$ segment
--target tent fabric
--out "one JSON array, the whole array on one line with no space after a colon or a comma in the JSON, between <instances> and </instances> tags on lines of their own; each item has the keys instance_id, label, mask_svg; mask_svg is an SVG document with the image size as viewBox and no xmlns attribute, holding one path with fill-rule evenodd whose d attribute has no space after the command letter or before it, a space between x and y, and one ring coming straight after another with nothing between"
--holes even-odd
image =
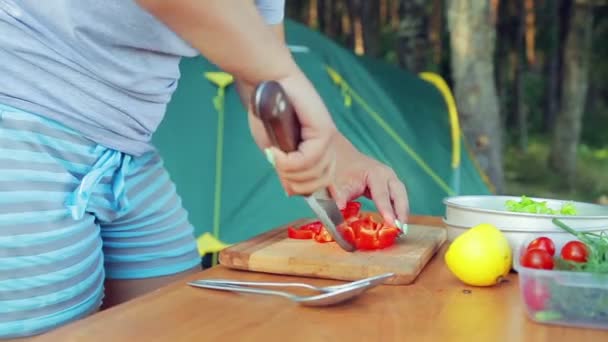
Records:
<instances>
[{"instance_id":1,"label":"tent fabric","mask_svg":"<svg viewBox=\"0 0 608 342\"><path fill-rule=\"evenodd\" d=\"M459 162L454 165L452 131L447 101L438 87L416 75L379 61L354 55L318 33L292 21L286 21L286 37L297 63L314 84L328 107L339 130L361 151L391 166L407 187L411 213L421 215L444 215L442 200L445 196L456 194L489 194L490 190L469 153L460 153ZM304 217L314 217L302 198L286 196L270 164L254 142L250 133L246 113L230 77L202 57L183 59L181 66L182 76L177 90L167 109L167 114L153 139L162 156L193 223L197 235L209 242L210 236L216 238L216 248L198 245L202 255ZM375 210L372 201L361 199L364 209Z\"/></svg>"}]
</instances>

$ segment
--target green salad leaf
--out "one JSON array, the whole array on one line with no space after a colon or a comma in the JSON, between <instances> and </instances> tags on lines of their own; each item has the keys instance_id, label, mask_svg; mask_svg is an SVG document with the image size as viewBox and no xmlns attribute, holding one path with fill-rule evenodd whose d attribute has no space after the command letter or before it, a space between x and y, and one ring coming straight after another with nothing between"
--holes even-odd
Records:
<instances>
[{"instance_id":1,"label":"green salad leaf","mask_svg":"<svg viewBox=\"0 0 608 342\"><path fill-rule=\"evenodd\" d=\"M535 201L527 196L523 195L519 201L514 200L510 200L506 201L505 206L508 211L514 212L518 212L538 214L563 215L576 215L577 211L573 203L564 203L560 209L558 210L553 209L548 206L546 201Z\"/></svg>"}]
</instances>

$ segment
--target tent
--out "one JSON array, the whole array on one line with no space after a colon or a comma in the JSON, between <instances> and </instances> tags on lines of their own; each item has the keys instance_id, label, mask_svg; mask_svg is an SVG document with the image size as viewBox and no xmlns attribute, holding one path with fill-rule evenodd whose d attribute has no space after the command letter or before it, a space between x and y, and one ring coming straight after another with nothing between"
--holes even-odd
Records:
<instances>
[{"instance_id":1,"label":"tent","mask_svg":"<svg viewBox=\"0 0 608 342\"><path fill-rule=\"evenodd\" d=\"M415 75L378 60L357 56L318 33L298 23L286 21L286 39L298 64L315 85L329 108L339 130L360 150L391 166L408 187L411 214L426 215L444 215L442 200L445 196L460 194L490 194L491 188L467 151L458 127L456 110L448 88L439 76L432 74ZM245 110L240 101L231 77L202 57L182 60L180 83L153 141L159 150L195 227L201 254L217 251L227 245L247 239L264 231L313 214L301 198L285 196L274 171L254 142L249 131ZM373 202L362 198L364 209L375 210Z\"/></svg>"}]
</instances>

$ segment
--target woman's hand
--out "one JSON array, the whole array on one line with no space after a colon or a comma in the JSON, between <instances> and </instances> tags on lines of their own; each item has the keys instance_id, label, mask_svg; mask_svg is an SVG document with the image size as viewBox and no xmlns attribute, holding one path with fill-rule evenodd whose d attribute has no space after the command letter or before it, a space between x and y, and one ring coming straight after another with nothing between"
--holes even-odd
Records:
<instances>
[{"instance_id":1,"label":"woman's hand","mask_svg":"<svg viewBox=\"0 0 608 342\"><path fill-rule=\"evenodd\" d=\"M361 196L365 196L373 200L378 210L386 222L394 223L397 219L396 225L400 226L407 221L409 206L407 192L405 186L399 179L393 170L387 166L361 153L343 136L339 136L336 140L337 163L336 172L335 192L334 197L338 204L342 209L348 201L353 200Z\"/></svg>"},{"instance_id":2,"label":"woman's hand","mask_svg":"<svg viewBox=\"0 0 608 342\"><path fill-rule=\"evenodd\" d=\"M308 79L300 71L292 77L279 80L295 109L302 126L302 141L297 151L286 154L271 145L261 121L249 111L250 128L257 145L266 151L268 159L275 167L282 184L288 195L308 195L322 188L329 187L339 206L343 208L348 201L364 196L373 200L379 212L387 222L393 223L398 220L398 225L406 222L409 209L408 198L405 186L391 168L361 153L342 135L338 132L322 100Z\"/></svg>"},{"instance_id":3,"label":"woman's hand","mask_svg":"<svg viewBox=\"0 0 608 342\"><path fill-rule=\"evenodd\" d=\"M330 187L334 182L336 154L335 147L335 140L338 135L336 128L324 103L312 84L298 68L290 76L277 80L283 88L293 106L301 126L301 142L296 151L286 153L275 147L271 146L265 131L259 119L250 114L249 116L252 134L258 146L266 150L267 155L272 161L280 179L288 195L308 195L322 188Z\"/></svg>"}]
</instances>

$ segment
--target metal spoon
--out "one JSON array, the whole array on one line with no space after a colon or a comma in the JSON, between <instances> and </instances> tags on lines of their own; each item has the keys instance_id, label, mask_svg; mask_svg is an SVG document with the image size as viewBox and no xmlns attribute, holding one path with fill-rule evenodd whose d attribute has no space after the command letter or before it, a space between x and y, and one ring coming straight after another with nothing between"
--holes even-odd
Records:
<instances>
[{"instance_id":1,"label":"metal spoon","mask_svg":"<svg viewBox=\"0 0 608 342\"><path fill-rule=\"evenodd\" d=\"M284 282L265 282L243 281L239 281L224 279L204 279L191 282L195 284L203 283L207 284L224 285L251 286L285 287L297 287L306 288L321 292L329 292L352 286L356 286L362 283L369 283L368 289L374 287L383 283L385 279L389 278L395 275L394 273L386 273L378 275L354 281L338 285L320 287L304 283Z\"/></svg>"},{"instance_id":2,"label":"metal spoon","mask_svg":"<svg viewBox=\"0 0 608 342\"><path fill-rule=\"evenodd\" d=\"M292 301L305 306L329 306L344 302L357 296L364 292L368 289L370 284L366 282L356 285L337 289L333 291L311 296L298 296L286 292L260 289L250 287L231 285L206 283L202 282L192 282L188 284L195 287L197 287L227 291L268 295L272 295L284 297Z\"/></svg>"}]
</instances>

